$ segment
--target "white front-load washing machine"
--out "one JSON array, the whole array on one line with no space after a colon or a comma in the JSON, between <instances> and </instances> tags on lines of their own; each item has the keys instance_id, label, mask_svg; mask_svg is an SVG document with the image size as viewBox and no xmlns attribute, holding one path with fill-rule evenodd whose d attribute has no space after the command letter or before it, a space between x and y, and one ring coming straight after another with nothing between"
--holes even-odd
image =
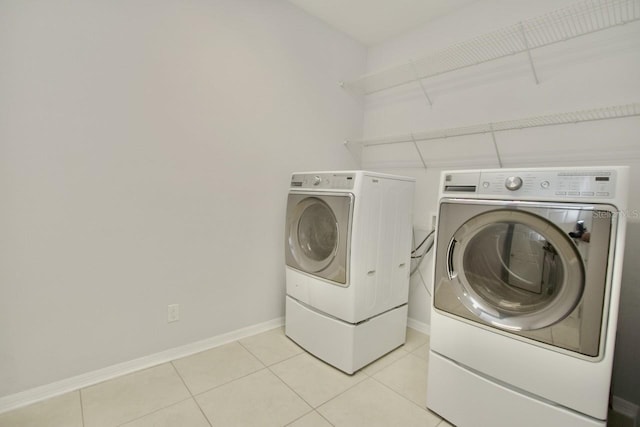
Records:
<instances>
[{"instance_id":1,"label":"white front-load washing machine","mask_svg":"<svg viewBox=\"0 0 640 427\"><path fill-rule=\"evenodd\" d=\"M287 202L285 241L286 276L286 335L312 354L330 364L350 374L404 343L406 330L412 227L413 178L362 171L293 173Z\"/></svg>"},{"instance_id":2,"label":"white front-load washing machine","mask_svg":"<svg viewBox=\"0 0 640 427\"><path fill-rule=\"evenodd\" d=\"M477 170L443 172L441 181L432 303L430 353L427 387L427 407L459 427L508 426L536 427L543 426L581 427L606 425L608 403L620 290L628 187L628 167L608 167Z\"/></svg>"}]
</instances>

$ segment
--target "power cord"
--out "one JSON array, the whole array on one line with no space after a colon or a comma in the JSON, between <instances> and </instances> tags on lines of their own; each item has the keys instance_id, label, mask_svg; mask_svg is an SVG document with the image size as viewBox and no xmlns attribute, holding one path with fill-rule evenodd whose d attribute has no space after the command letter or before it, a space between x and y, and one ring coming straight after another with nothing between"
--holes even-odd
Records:
<instances>
[{"instance_id":1,"label":"power cord","mask_svg":"<svg viewBox=\"0 0 640 427\"><path fill-rule=\"evenodd\" d=\"M435 242L435 238L432 238L434 236L435 230L431 230L427 235L411 252L411 260L416 262L410 271L410 276L412 276L417 272L419 276L423 286L428 294L431 295L431 293L427 286L423 276L419 269L420 266L426 255L430 252L433 247ZM431 241L422 252L420 255L416 255L418 251L431 237ZM412 242L415 246L415 232L412 238Z\"/></svg>"},{"instance_id":2,"label":"power cord","mask_svg":"<svg viewBox=\"0 0 640 427\"><path fill-rule=\"evenodd\" d=\"M410 272L411 276L416 272L424 259L425 255L431 250L434 244L434 239L431 239L430 243L426 248L420 255L416 255L418 250L435 234L435 230L431 230L427 235L422 241L419 245L414 248L411 253L411 259L417 261L413 267ZM415 243L415 234L413 238L413 243Z\"/></svg>"}]
</instances>

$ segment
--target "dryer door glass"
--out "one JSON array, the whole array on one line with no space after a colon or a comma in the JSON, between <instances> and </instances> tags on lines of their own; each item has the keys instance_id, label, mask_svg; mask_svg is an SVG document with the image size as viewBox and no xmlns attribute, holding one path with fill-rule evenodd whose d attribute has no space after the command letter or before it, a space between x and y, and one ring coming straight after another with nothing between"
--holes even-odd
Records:
<instances>
[{"instance_id":1,"label":"dryer door glass","mask_svg":"<svg viewBox=\"0 0 640 427\"><path fill-rule=\"evenodd\" d=\"M325 203L318 199L314 199L304 210L298 223L297 232L297 241L300 248L305 257L316 262L325 263L329 263L335 252L337 247L338 237L338 227L336 218L332 211Z\"/></svg>"},{"instance_id":2,"label":"dryer door glass","mask_svg":"<svg viewBox=\"0 0 640 427\"><path fill-rule=\"evenodd\" d=\"M352 193L322 193L314 194L291 192L288 197L287 206L285 242L285 257L286 265L308 274L325 279L340 286L348 286L351 222L354 197Z\"/></svg>"},{"instance_id":3,"label":"dryer door glass","mask_svg":"<svg viewBox=\"0 0 640 427\"><path fill-rule=\"evenodd\" d=\"M306 272L317 274L331 266L340 246L340 225L335 213L326 201L317 197L303 197L295 206L294 210L289 219L289 250L295 259L296 267ZM331 200L336 197L323 196L324 199Z\"/></svg>"},{"instance_id":4,"label":"dryer door glass","mask_svg":"<svg viewBox=\"0 0 640 427\"><path fill-rule=\"evenodd\" d=\"M582 259L574 244L566 234L542 217L527 212L502 209L487 212L472 218L453 235L448 252L450 274L460 301L470 310L486 321L505 329L532 330L547 327L567 317L578 304L584 288L584 268Z\"/></svg>"}]
</instances>

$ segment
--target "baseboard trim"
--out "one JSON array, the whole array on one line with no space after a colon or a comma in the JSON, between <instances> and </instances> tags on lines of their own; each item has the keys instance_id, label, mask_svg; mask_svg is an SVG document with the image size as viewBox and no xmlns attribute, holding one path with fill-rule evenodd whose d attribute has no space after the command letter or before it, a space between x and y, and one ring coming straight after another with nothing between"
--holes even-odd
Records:
<instances>
[{"instance_id":1,"label":"baseboard trim","mask_svg":"<svg viewBox=\"0 0 640 427\"><path fill-rule=\"evenodd\" d=\"M427 335L430 335L430 325L426 323L421 322L411 318L408 318L407 322L407 326L413 329L423 333Z\"/></svg>"},{"instance_id":2,"label":"baseboard trim","mask_svg":"<svg viewBox=\"0 0 640 427\"><path fill-rule=\"evenodd\" d=\"M110 379L154 366L219 346L284 325L284 316L275 319L181 346L169 349L153 354L86 373L34 388L0 398L0 414L15 409L102 382Z\"/></svg>"},{"instance_id":3,"label":"baseboard trim","mask_svg":"<svg viewBox=\"0 0 640 427\"><path fill-rule=\"evenodd\" d=\"M633 425L636 427L638 426L639 417L640 413L640 408L639 406L620 397L614 395L612 399L612 407L614 411L627 417L633 419Z\"/></svg>"}]
</instances>

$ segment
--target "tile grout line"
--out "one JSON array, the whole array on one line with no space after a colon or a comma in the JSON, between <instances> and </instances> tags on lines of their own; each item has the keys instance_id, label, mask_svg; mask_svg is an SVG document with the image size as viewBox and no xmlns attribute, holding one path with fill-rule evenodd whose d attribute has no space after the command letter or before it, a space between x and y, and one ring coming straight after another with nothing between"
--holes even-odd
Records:
<instances>
[{"instance_id":1,"label":"tile grout line","mask_svg":"<svg viewBox=\"0 0 640 427\"><path fill-rule=\"evenodd\" d=\"M118 424L117 427L121 426L140 419L170 407L186 401L192 398L196 404L194 397L184 380L171 361L156 365L114 378L115 379L152 369L167 363L171 365L185 387L189 394L189 397L181 400L176 401L134 418L127 420ZM82 423L83 427L86 427L86 424L84 408L84 402L82 396L82 390L100 384L105 383L112 380L106 380L99 383L78 389L80 400ZM205 416L208 422L210 421Z\"/></svg>"},{"instance_id":2,"label":"tile grout line","mask_svg":"<svg viewBox=\"0 0 640 427\"><path fill-rule=\"evenodd\" d=\"M403 350L405 354L404 354L397 359L392 361L387 365L381 368L370 374L365 372L369 377L373 378L373 376L377 374L403 359L407 357L408 355L412 354L411 352L404 349L401 350ZM392 352L388 353L386 353L388 354L382 357L384 357L390 354ZM373 362L370 363L372 364L376 362L377 360ZM365 367L364 366L363 370L367 368ZM379 360L383 358L378 359Z\"/></svg>"},{"instance_id":3,"label":"tile grout line","mask_svg":"<svg viewBox=\"0 0 640 427\"><path fill-rule=\"evenodd\" d=\"M179 404L187 401L191 399L192 399L192 397L188 397L186 398L178 401L154 410L150 412L118 424L116 427L121 427L129 423L139 420L148 416L154 414L163 410Z\"/></svg>"},{"instance_id":4,"label":"tile grout line","mask_svg":"<svg viewBox=\"0 0 640 427\"><path fill-rule=\"evenodd\" d=\"M372 376L376 374L390 366L402 359L403 359L412 353L405 351L406 354L402 356L398 359L392 362L388 365L375 372L371 374L365 372L363 368L356 372L362 372L367 378L366 378L356 383L341 392L335 396L326 401L319 405L315 408L316 410L321 407L339 397L356 386L366 381L366 379L371 379L376 380ZM403 395L402 398L406 399ZM327 362L322 362L325 363Z\"/></svg>"},{"instance_id":5,"label":"tile grout line","mask_svg":"<svg viewBox=\"0 0 640 427\"><path fill-rule=\"evenodd\" d=\"M298 397L311 408L310 412L315 410L315 407L309 402L305 399L294 389L287 383L275 372L270 367L265 368L273 375ZM290 359L285 359L288 360Z\"/></svg>"},{"instance_id":6,"label":"tile grout line","mask_svg":"<svg viewBox=\"0 0 640 427\"><path fill-rule=\"evenodd\" d=\"M263 365L263 368L248 374L225 383L206 391L198 394L200 395L217 388L243 378L261 371L266 370L272 374L276 378L286 387L290 390L312 409L308 412L297 418L285 425L290 425L290 424L307 415L312 412L315 412L315 408L294 390L285 382L274 372L269 367L274 365L302 354L303 353L299 353L277 362L272 364L273 365L268 365L263 361L254 353L239 340L234 342L236 342L251 355ZM194 396L196 403L202 412L202 409L198 403ZM332 426L334 424L328 423ZM322 416L321 414L318 415Z\"/></svg>"},{"instance_id":7,"label":"tile grout line","mask_svg":"<svg viewBox=\"0 0 640 427\"><path fill-rule=\"evenodd\" d=\"M210 427L213 427L212 421L211 421L202 408L196 399L192 395L192 398L198 409L203 416Z\"/></svg>"},{"instance_id":8,"label":"tile grout line","mask_svg":"<svg viewBox=\"0 0 640 427\"><path fill-rule=\"evenodd\" d=\"M257 373L268 368L264 367L248 373L241 376L225 382L223 383L210 388L192 395L195 398L200 396L204 394L234 382L245 378L249 376Z\"/></svg>"},{"instance_id":9,"label":"tile grout line","mask_svg":"<svg viewBox=\"0 0 640 427\"><path fill-rule=\"evenodd\" d=\"M246 351L253 357L257 360L266 368L268 367L265 362L264 362L255 354L248 348L240 342L240 340L235 341Z\"/></svg>"},{"instance_id":10,"label":"tile grout line","mask_svg":"<svg viewBox=\"0 0 640 427\"><path fill-rule=\"evenodd\" d=\"M318 413L318 415L322 417L325 420L332 426L336 426L331 422L321 413L315 409L314 408L314 412Z\"/></svg>"},{"instance_id":11,"label":"tile grout line","mask_svg":"<svg viewBox=\"0 0 640 427\"><path fill-rule=\"evenodd\" d=\"M178 369L173 363L177 359L170 361L170 362L182 380L190 394L194 398L208 392L241 379L245 378L262 370L268 368L265 364L251 353L249 352L251 356L255 358L263 367L258 369L254 371L249 372L241 376L227 381L202 391L194 394L188 386L180 374ZM224 345L235 343L239 341L232 341ZM241 344L240 344L243 349L247 350ZM214 350L215 349L205 350L206 351Z\"/></svg>"},{"instance_id":12,"label":"tile grout line","mask_svg":"<svg viewBox=\"0 0 640 427\"><path fill-rule=\"evenodd\" d=\"M194 397L194 395L191 390L186 383L186 382L175 365L174 364L172 359L169 363L171 365L173 369L176 373L192 398Z\"/></svg>"},{"instance_id":13,"label":"tile grout line","mask_svg":"<svg viewBox=\"0 0 640 427\"><path fill-rule=\"evenodd\" d=\"M80 389L78 389L79 398L80 402L81 418L82 426L85 427L86 423L85 424L84 405L82 397L82 388Z\"/></svg>"},{"instance_id":14,"label":"tile grout line","mask_svg":"<svg viewBox=\"0 0 640 427\"><path fill-rule=\"evenodd\" d=\"M291 359L302 354L307 352L294 341L284 335L287 339L291 341L294 345L300 349L301 351L276 362L268 364L263 361L247 347L238 340L237 342L244 348L253 356L257 359L267 368ZM266 332L271 332L270 330ZM246 337L245 339L250 337Z\"/></svg>"},{"instance_id":15,"label":"tile grout line","mask_svg":"<svg viewBox=\"0 0 640 427\"><path fill-rule=\"evenodd\" d=\"M293 420L289 423L283 426L286 427L290 426L294 423L309 415L313 413L316 413L323 419L332 427L336 426L328 420L320 413L315 409L313 407L310 411L297 418Z\"/></svg>"},{"instance_id":16,"label":"tile grout line","mask_svg":"<svg viewBox=\"0 0 640 427\"><path fill-rule=\"evenodd\" d=\"M363 380L357 382L331 398L315 407L301 396L274 372L267 365L267 369L277 377L290 389L312 408L316 412L331 425L333 425L330 421L326 419L318 409L328 403L339 397L356 386L364 382L368 378L374 379L374 381L379 382L372 376L383 370L413 353L414 352L403 349L406 354L403 355L398 359L372 374L368 374L363 368L356 372L362 372L365 377ZM300 356L300 354L306 354L335 369L337 369L307 352L304 349L303 352L279 362L273 364L272 366L293 358L294 357ZM417 406L415 403L393 390L397 394L402 398ZM415 351L423 345L421 345L412 351Z\"/></svg>"},{"instance_id":17,"label":"tile grout line","mask_svg":"<svg viewBox=\"0 0 640 427\"><path fill-rule=\"evenodd\" d=\"M358 382L344 390L337 395L326 401L316 406L309 402L287 383L275 372L270 367L280 363L294 358L304 354L310 355L310 356L315 358L315 356L311 355L304 350L302 352L278 362L271 365L266 368L280 381L297 396L311 408L311 411L298 418L299 419L311 413L312 412L316 412L320 416L332 426L335 425L327 419L318 409L325 404L359 384L366 380L366 378ZM291 422L290 424L296 421L297 419Z\"/></svg>"},{"instance_id":18,"label":"tile grout line","mask_svg":"<svg viewBox=\"0 0 640 427\"><path fill-rule=\"evenodd\" d=\"M189 393L190 394L190 398L196 405L210 427L214 427L213 426L211 422L201 407L193 394L191 390L186 383L186 382L175 365L173 364L174 360L172 360L169 362L178 376Z\"/></svg>"},{"instance_id":19,"label":"tile grout line","mask_svg":"<svg viewBox=\"0 0 640 427\"><path fill-rule=\"evenodd\" d=\"M257 355L253 354L249 349L239 342L239 344L260 361L271 374L273 375L283 384L311 408L312 412L315 410L314 406L300 395L275 372L271 368L271 367L291 359L305 353L304 349L303 352L293 355L282 360L274 363L270 365L267 365L259 359Z\"/></svg>"},{"instance_id":20,"label":"tile grout line","mask_svg":"<svg viewBox=\"0 0 640 427\"><path fill-rule=\"evenodd\" d=\"M396 390L376 378L372 377L370 378L374 380L374 381L398 395L400 397L421 409L422 410L430 413L433 414L442 420L442 418L438 415L429 410L428 409L426 405L426 401L424 406L422 406L410 399L400 393ZM425 377L425 381L426 383L426 379Z\"/></svg>"},{"instance_id":21,"label":"tile grout line","mask_svg":"<svg viewBox=\"0 0 640 427\"><path fill-rule=\"evenodd\" d=\"M314 408L316 410L328 403L341 396L345 393L358 385L362 384L364 382L368 379L371 378L366 373L364 374L365 378L361 380L350 386L336 395L318 405L318 406Z\"/></svg>"},{"instance_id":22,"label":"tile grout line","mask_svg":"<svg viewBox=\"0 0 640 427\"><path fill-rule=\"evenodd\" d=\"M289 360L302 354L307 353L304 349L301 349L302 351L293 355L287 357L283 359L266 366L268 368Z\"/></svg>"}]
</instances>

